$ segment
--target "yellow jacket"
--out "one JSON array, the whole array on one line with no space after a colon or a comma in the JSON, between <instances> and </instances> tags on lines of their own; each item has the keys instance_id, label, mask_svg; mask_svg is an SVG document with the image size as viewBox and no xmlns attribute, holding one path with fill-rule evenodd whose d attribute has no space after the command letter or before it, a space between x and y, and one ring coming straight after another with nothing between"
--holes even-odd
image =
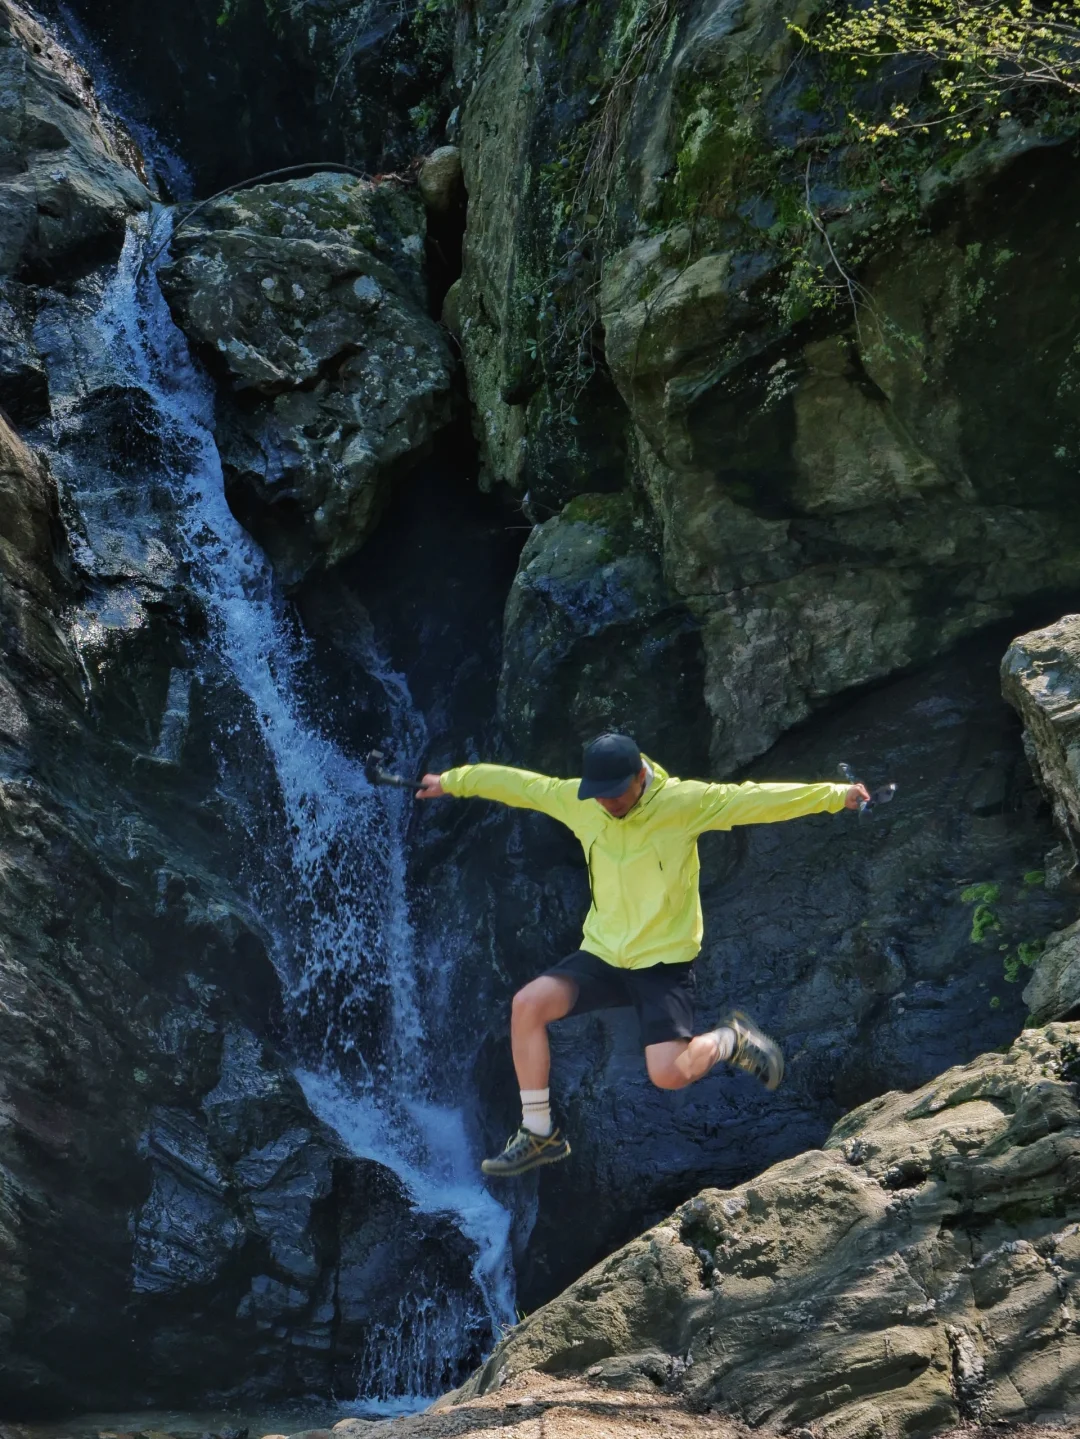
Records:
<instances>
[{"instance_id":1,"label":"yellow jacket","mask_svg":"<svg viewBox=\"0 0 1080 1439\"><path fill-rule=\"evenodd\" d=\"M703 933L697 843L700 833L746 824L782 821L824 811L842 810L849 785L838 783L707 783L670 777L659 765L647 760L654 777L637 805L622 819L614 819L596 801L577 799L578 779L561 780L518 769L488 764L463 765L440 775L444 791L458 797L478 797L542 812L567 825L581 842L589 869L592 903L584 925L582 948L617 967L631 969L692 960L699 952Z\"/></svg>"}]
</instances>

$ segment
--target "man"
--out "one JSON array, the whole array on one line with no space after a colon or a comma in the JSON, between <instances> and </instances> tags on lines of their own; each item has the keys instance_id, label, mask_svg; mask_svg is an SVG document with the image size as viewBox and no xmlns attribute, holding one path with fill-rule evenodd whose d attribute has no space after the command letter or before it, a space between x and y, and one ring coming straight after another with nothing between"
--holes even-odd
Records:
<instances>
[{"instance_id":1,"label":"man","mask_svg":"<svg viewBox=\"0 0 1080 1439\"><path fill-rule=\"evenodd\" d=\"M549 1101L550 1055L546 1025L574 1013L631 1005L637 1010L648 1076L661 1089L680 1089L697 1081L723 1060L757 1077L772 1091L781 1082L784 1064L780 1050L743 1012L731 1011L710 1031L696 1035L693 1020L693 966L703 935L697 839L707 831L855 808L870 797L860 784L728 784L678 780L641 754L633 738L605 733L585 746L582 779L562 780L491 764L467 765L424 777L416 798L478 797L540 811L569 826L582 845L589 871L592 903L585 921L581 947L514 995L511 1032L513 1060L521 1092L523 1122L499 1156L482 1162L484 1173L507 1177L568 1158L571 1146L552 1123Z\"/></svg>"}]
</instances>

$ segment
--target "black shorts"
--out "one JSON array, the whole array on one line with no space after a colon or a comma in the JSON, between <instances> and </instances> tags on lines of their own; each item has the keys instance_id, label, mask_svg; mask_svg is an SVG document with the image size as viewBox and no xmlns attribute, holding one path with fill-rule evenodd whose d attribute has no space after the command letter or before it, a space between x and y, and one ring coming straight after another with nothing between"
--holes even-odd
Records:
<instances>
[{"instance_id":1,"label":"black shorts","mask_svg":"<svg viewBox=\"0 0 1080 1439\"><path fill-rule=\"evenodd\" d=\"M688 1039L694 1036L694 1001L695 979L693 962L661 964L639 969L624 969L612 965L588 952L579 949L545 972L554 976L572 978L579 985L579 993L571 1014L580 1014L602 1009L633 1006L637 1012L644 1047L677 1039Z\"/></svg>"}]
</instances>

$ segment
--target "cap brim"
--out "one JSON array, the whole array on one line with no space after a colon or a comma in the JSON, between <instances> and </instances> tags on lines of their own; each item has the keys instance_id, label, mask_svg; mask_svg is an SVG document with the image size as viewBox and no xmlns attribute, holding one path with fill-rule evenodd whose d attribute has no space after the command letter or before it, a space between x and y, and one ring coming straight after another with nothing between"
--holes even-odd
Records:
<instances>
[{"instance_id":1,"label":"cap brim","mask_svg":"<svg viewBox=\"0 0 1080 1439\"><path fill-rule=\"evenodd\" d=\"M636 776L636 771L621 780L597 780L581 779L577 795L579 800L584 800L602 798L617 798L626 792Z\"/></svg>"}]
</instances>

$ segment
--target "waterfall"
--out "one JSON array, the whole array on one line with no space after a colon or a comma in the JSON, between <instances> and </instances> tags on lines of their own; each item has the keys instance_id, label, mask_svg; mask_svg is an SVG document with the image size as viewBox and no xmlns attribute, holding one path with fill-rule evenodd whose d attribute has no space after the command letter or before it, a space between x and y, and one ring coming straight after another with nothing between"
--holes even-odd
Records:
<instances>
[{"instance_id":1,"label":"waterfall","mask_svg":"<svg viewBox=\"0 0 1080 1439\"><path fill-rule=\"evenodd\" d=\"M398 1336L374 1336L358 1362L359 1393L375 1400L428 1396L441 1384L448 1355L461 1352L470 1315L493 1333L514 1319L513 1282L509 1254L510 1215L482 1187L462 1111L435 1103L438 1076L430 1070L418 970L429 947L415 944L406 888L406 795L371 788L360 764L323 728L304 697L312 650L265 557L228 508L213 430L213 392L174 325L147 257L170 235L171 214L159 208L151 221L133 220L115 274L92 278L42 316L37 337L57 396L49 440L78 559L86 571L109 579L74 619L75 632L89 651L130 595L133 614L142 585L181 582L199 598L207 619L210 651L247 700L246 731L271 767L274 792L254 828L245 869L250 900L273 936L300 1081L314 1112L336 1130L354 1154L384 1164L399 1176L419 1211L448 1215L474 1247L474 1293L403 1295L403 1323ZM122 476L92 482L64 445L87 394L111 393L153 441L135 482ZM407 770L418 765L426 735L403 678L370 642L368 670L392 719L395 757ZM177 755L190 708L191 675L173 671L156 754Z\"/></svg>"}]
</instances>

